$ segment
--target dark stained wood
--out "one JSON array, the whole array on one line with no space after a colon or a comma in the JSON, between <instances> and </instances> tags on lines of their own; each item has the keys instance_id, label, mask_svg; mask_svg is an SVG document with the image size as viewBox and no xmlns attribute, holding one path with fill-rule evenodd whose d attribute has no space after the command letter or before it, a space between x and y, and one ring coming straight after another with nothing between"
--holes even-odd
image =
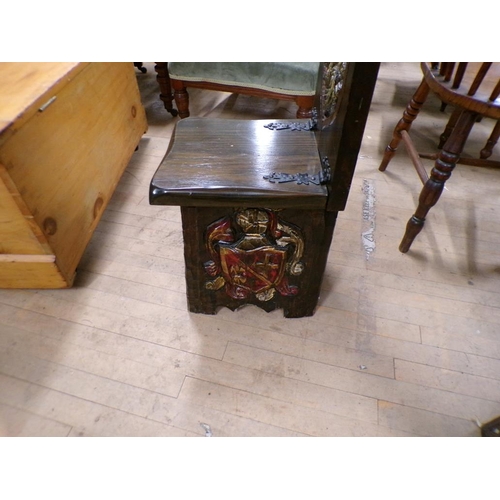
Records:
<instances>
[{"instance_id":1,"label":"dark stained wood","mask_svg":"<svg viewBox=\"0 0 500 500\"><path fill-rule=\"evenodd\" d=\"M456 107L453 111L443 132L440 137L439 143L438 145L438 149L442 149L442 148L450 136L462 112L462 108Z\"/></svg>"},{"instance_id":2,"label":"dark stained wood","mask_svg":"<svg viewBox=\"0 0 500 500\"><path fill-rule=\"evenodd\" d=\"M444 76L444 81L448 82L450 81L453 74L453 72L456 63L451 62L453 63L447 63Z\"/></svg>"},{"instance_id":3,"label":"dark stained wood","mask_svg":"<svg viewBox=\"0 0 500 500\"><path fill-rule=\"evenodd\" d=\"M465 141L468 136L477 117L476 113L464 112L461 115L450 137L444 146L437 159L428 179L421 192L417 209L415 213L410 219L401 243L399 249L403 253L408 252L415 238L422 229L428 212L438 201L444 188L445 183L450 177L462 152Z\"/></svg>"},{"instance_id":4,"label":"dark stained wood","mask_svg":"<svg viewBox=\"0 0 500 500\"><path fill-rule=\"evenodd\" d=\"M405 233L399 247L400 251L404 253L408 252L415 238L422 229L428 212L438 201L446 182L451 175L457 163L461 162L460 156L474 123L482 117L489 117L498 120L486 146L481 153L481 159L466 162L479 166L498 166L498 162L493 162L487 159L500 134L500 104L495 101L500 84L500 63L442 63L439 69L432 63L421 63L423 77L420 84L394 130L392 139L387 147L379 168L383 172L395 153L403 134L408 133L429 93L433 92L445 105L452 104L455 108L443 133L438 147L443 149L438 155L428 180L422 173L420 159L416 157L409 135L405 135L405 142L410 152L410 157L424 184L419 199L417 210L408 222ZM421 157L434 157L422 154ZM456 73L453 79L453 72L456 68Z\"/></svg>"},{"instance_id":5,"label":"dark stained wood","mask_svg":"<svg viewBox=\"0 0 500 500\"><path fill-rule=\"evenodd\" d=\"M228 120L204 118L189 118L178 122L167 153L151 182L150 204L180 206L182 215L188 304L190 312L213 314L222 306L235 310L250 303L268 311L281 308L287 318L313 315L318 302L320 289L338 212L345 207L378 71L378 63L348 63L343 74L343 86L336 100L335 112L326 119L319 117L316 129L311 130L311 120ZM299 174L300 182L269 182L273 174ZM319 183L319 174L325 164L326 157L333 175Z\"/></svg>"},{"instance_id":6,"label":"dark stained wood","mask_svg":"<svg viewBox=\"0 0 500 500\"><path fill-rule=\"evenodd\" d=\"M480 86L483 82L487 75L492 63L488 62L489 63L482 63L480 68L468 92L468 96L474 96L477 92Z\"/></svg>"},{"instance_id":7,"label":"dark stained wood","mask_svg":"<svg viewBox=\"0 0 500 500\"><path fill-rule=\"evenodd\" d=\"M500 80L499 80L496 85L491 94L489 98L490 101L495 101L500 95Z\"/></svg>"},{"instance_id":8,"label":"dark stained wood","mask_svg":"<svg viewBox=\"0 0 500 500\"><path fill-rule=\"evenodd\" d=\"M151 204L188 206L233 206L240 204L278 208L292 207L298 204L305 208L325 208L327 191L325 186L311 184L281 183L271 183L263 177L279 169L283 172L317 174L321 168L314 132L310 131L278 130L267 129L270 120L238 120L190 118L178 122L172 141L172 148L161 164L152 182ZM283 120L279 123L298 123L291 120Z\"/></svg>"},{"instance_id":9,"label":"dark stained wood","mask_svg":"<svg viewBox=\"0 0 500 500\"><path fill-rule=\"evenodd\" d=\"M460 62L454 79L452 88L457 89L459 88L463 79L467 66L467 62L463 63L463 61L461 64Z\"/></svg>"}]
</instances>

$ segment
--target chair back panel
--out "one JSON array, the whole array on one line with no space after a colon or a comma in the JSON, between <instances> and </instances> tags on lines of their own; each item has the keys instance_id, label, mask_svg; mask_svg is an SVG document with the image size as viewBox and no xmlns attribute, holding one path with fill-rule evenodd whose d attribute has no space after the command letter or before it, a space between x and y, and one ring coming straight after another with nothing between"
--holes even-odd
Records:
<instances>
[{"instance_id":1,"label":"chair back panel","mask_svg":"<svg viewBox=\"0 0 500 500\"><path fill-rule=\"evenodd\" d=\"M380 64L376 63L352 63L322 63L318 80L318 85L316 106L317 110L317 129L316 134L319 154L322 162L328 164L331 171L330 179L328 183L328 194L327 211L339 211L344 210L356 164Z\"/></svg>"}]
</instances>

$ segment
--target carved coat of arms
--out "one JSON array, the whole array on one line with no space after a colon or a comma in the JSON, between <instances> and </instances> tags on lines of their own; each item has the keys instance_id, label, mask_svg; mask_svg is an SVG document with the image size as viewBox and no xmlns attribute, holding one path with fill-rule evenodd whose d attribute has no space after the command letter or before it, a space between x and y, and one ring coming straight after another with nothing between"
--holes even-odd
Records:
<instances>
[{"instance_id":1,"label":"carved coat of arms","mask_svg":"<svg viewBox=\"0 0 500 500\"><path fill-rule=\"evenodd\" d=\"M304 268L301 259L304 247L303 239L299 229L281 220L276 213L270 210L250 208L240 210L211 224L207 229L206 238L207 246L212 259L204 264L205 271L212 279L206 282L206 288L210 290L218 290L224 287L227 294L236 299L245 299L254 294L261 302L271 300L277 292L285 296L295 296L299 291L297 287L289 284L288 277L300 275Z\"/></svg>"}]
</instances>

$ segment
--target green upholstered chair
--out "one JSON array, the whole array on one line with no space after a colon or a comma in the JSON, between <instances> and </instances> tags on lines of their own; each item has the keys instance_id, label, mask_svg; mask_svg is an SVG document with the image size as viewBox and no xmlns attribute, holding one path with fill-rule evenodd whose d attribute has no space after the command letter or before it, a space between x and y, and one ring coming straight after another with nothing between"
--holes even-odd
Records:
<instances>
[{"instance_id":1,"label":"green upholstered chair","mask_svg":"<svg viewBox=\"0 0 500 500\"><path fill-rule=\"evenodd\" d=\"M171 62L155 64L161 91L161 97L167 110L172 112L172 104L171 89L174 89L174 97L180 118L189 117L189 96L185 88L189 87L229 92L282 100L293 100L298 104L297 118L311 118L314 105L319 64L315 62Z\"/></svg>"}]
</instances>

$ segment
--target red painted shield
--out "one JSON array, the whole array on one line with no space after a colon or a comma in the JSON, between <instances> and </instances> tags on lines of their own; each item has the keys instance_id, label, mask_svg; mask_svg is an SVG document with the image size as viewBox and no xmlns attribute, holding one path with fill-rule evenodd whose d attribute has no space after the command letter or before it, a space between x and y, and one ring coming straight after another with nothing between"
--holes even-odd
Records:
<instances>
[{"instance_id":1,"label":"red painted shield","mask_svg":"<svg viewBox=\"0 0 500 500\"><path fill-rule=\"evenodd\" d=\"M220 250L221 264L224 277L227 282L250 291L254 293L258 293L280 284L283 278L285 270L285 262L286 250L279 249L271 246L266 246L251 250L242 250L230 247L224 247L221 245Z\"/></svg>"}]
</instances>

